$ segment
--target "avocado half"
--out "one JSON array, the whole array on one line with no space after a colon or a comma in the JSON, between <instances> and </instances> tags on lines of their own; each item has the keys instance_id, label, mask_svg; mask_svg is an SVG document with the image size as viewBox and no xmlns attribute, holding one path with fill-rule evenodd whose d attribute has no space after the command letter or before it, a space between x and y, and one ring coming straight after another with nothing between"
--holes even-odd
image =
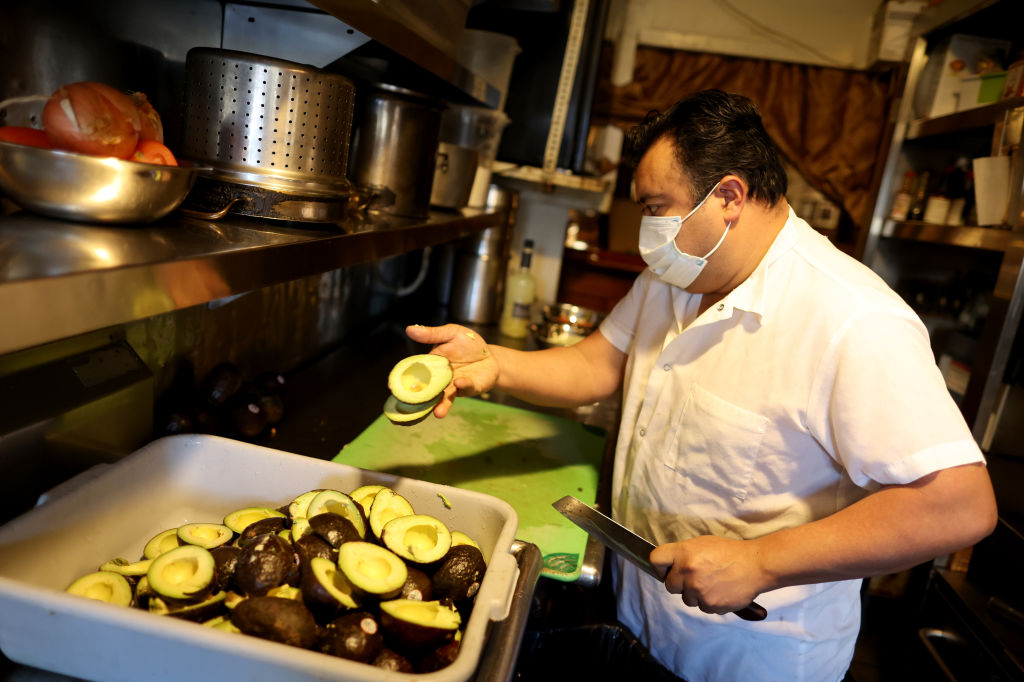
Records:
<instances>
[{"instance_id":1,"label":"avocado half","mask_svg":"<svg viewBox=\"0 0 1024 682\"><path fill-rule=\"evenodd\" d=\"M440 401L442 396L438 395L435 399L424 404L411 404L400 401L393 395L389 395L385 402L383 409L384 414L391 422L401 425L412 425L418 423L431 414L434 408Z\"/></svg>"},{"instance_id":2,"label":"avocado half","mask_svg":"<svg viewBox=\"0 0 1024 682\"><path fill-rule=\"evenodd\" d=\"M396 400L409 405L420 405L421 409L440 396L453 378L453 371L449 360L443 356L432 354L419 354L404 358L393 367L388 378L388 387Z\"/></svg>"}]
</instances>

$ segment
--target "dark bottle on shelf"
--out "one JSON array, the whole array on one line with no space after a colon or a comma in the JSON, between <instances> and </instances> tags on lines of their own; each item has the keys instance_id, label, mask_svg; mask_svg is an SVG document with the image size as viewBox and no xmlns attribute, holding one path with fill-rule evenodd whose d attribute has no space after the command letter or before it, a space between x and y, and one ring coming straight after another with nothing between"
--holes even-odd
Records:
<instances>
[{"instance_id":1,"label":"dark bottle on shelf","mask_svg":"<svg viewBox=\"0 0 1024 682\"><path fill-rule=\"evenodd\" d=\"M965 175L964 192L964 203L960 217L960 224L965 225L977 225L978 220L977 215L975 197L974 175L973 170L968 170Z\"/></svg>"},{"instance_id":2,"label":"dark bottle on shelf","mask_svg":"<svg viewBox=\"0 0 1024 682\"><path fill-rule=\"evenodd\" d=\"M910 168L905 174L900 188L894 196L889 218L898 221L903 221L907 220L910 208L914 195L916 175L916 171Z\"/></svg>"},{"instance_id":3,"label":"dark bottle on shelf","mask_svg":"<svg viewBox=\"0 0 1024 682\"><path fill-rule=\"evenodd\" d=\"M955 168L951 165L944 168L939 177L933 192L929 193L925 206L923 220L928 223L942 225L946 224L950 210L951 200L951 178Z\"/></svg>"},{"instance_id":4,"label":"dark bottle on shelf","mask_svg":"<svg viewBox=\"0 0 1024 682\"><path fill-rule=\"evenodd\" d=\"M948 193L950 204L945 222L947 225L958 226L963 224L963 212L966 202L966 180L969 161L964 157L960 157L950 172L948 180Z\"/></svg>"},{"instance_id":5,"label":"dark bottle on shelf","mask_svg":"<svg viewBox=\"0 0 1024 682\"><path fill-rule=\"evenodd\" d=\"M915 194L908 213L908 220L919 221L923 220L926 204L928 183L930 179L930 171L923 171L919 177Z\"/></svg>"}]
</instances>

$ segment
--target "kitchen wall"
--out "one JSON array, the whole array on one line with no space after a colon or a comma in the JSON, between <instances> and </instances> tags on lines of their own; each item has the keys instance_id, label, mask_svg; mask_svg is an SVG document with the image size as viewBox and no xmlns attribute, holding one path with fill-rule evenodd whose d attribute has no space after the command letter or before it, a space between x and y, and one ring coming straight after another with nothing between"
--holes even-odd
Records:
<instances>
[{"instance_id":1,"label":"kitchen wall","mask_svg":"<svg viewBox=\"0 0 1024 682\"><path fill-rule=\"evenodd\" d=\"M868 48L873 14L882 0L720 0L711 4L700 0L612 0L606 38L618 44L621 60L615 78L618 85L629 81L631 74L630 50L638 44L678 49L846 68L865 68L868 64Z\"/></svg>"},{"instance_id":2,"label":"kitchen wall","mask_svg":"<svg viewBox=\"0 0 1024 682\"><path fill-rule=\"evenodd\" d=\"M604 39L614 46L615 56L611 78L614 85L625 85L632 81L636 46L643 45L862 70L868 65L872 18L881 0L721 0L712 4L701 0L611 0ZM603 195L559 188L514 183L521 193L519 224L513 242L512 267L518 263L518 250L524 238L532 238L537 246L533 269L538 282L538 297L545 302L553 302L557 294L565 229L570 209L610 211L616 169L603 176L609 185ZM616 166L621 154L622 134L608 127L591 129L589 155L595 166ZM794 184L794 203L831 207L818 192L799 179Z\"/></svg>"}]
</instances>

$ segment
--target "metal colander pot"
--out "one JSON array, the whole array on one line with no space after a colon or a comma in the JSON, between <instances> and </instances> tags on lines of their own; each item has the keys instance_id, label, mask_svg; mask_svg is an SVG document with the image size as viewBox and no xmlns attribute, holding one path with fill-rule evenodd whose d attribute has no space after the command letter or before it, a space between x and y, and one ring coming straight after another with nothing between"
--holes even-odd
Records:
<instances>
[{"instance_id":1,"label":"metal colander pot","mask_svg":"<svg viewBox=\"0 0 1024 682\"><path fill-rule=\"evenodd\" d=\"M248 53L212 48L192 48L186 58L185 131L182 156L211 167L217 179L310 196L335 195L348 192L351 186L346 177L354 104L355 88L350 79L305 65Z\"/></svg>"}]
</instances>

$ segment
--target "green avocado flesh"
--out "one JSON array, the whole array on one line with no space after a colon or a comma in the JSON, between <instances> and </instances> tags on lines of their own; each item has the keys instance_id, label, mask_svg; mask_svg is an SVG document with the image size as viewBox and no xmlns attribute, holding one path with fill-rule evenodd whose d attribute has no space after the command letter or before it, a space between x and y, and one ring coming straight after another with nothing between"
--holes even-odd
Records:
<instances>
[{"instance_id":1,"label":"green avocado flesh","mask_svg":"<svg viewBox=\"0 0 1024 682\"><path fill-rule=\"evenodd\" d=\"M397 363L389 374L388 385L392 395L399 401L410 405L425 404L439 397L452 379L453 373L449 360L443 356L431 354L420 354L405 358Z\"/></svg>"},{"instance_id":2,"label":"green avocado flesh","mask_svg":"<svg viewBox=\"0 0 1024 682\"><path fill-rule=\"evenodd\" d=\"M186 600L194 597L209 588L214 578L215 568L215 559L209 550L195 545L183 545L162 554L152 561L147 572L147 578L152 589L161 596L173 599Z\"/></svg>"},{"instance_id":3,"label":"green avocado flesh","mask_svg":"<svg viewBox=\"0 0 1024 682\"><path fill-rule=\"evenodd\" d=\"M228 543L233 537L232 529L222 524L202 523L189 523L177 528L177 537L183 543L200 546L209 549Z\"/></svg>"},{"instance_id":4,"label":"green avocado flesh","mask_svg":"<svg viewBox=\"0 0 1024 682\"><path fill-rule=\"evenodd\" d=\"M378 545L366 542L346 542L339 549L338 566L348 580L358 591L383 598L390 598L399 594L407 578L407 565L391 551Z\"/></svg>"},{"instance_id":5,"label":"green avocado flesh","mask_svg":"<svg viewBox=\"0 0 1024 682\"><path fill-rule=\"evenodd\" d=\"M171 528L163 531L152 538L145 545L143 554L146 559L152 559L169 550L179 546L182 544L177 535L177 528Z\"/></svg>"},{"instance_id":6,"label":"green avocado flesh","mask_svg":"<svg viewBox=\"0 0 1024 682\"><path fill-rule=\"evenodd\" d=\"M280 517L284 518L285 514L275 509L264 507L248 507L233 511L224 517L223 524L236 533L242 534L249 525L260 520L273 517Z\"/></svg>"},{"instance_id":7,"label":"green avocado flesh","mask_svg":"<svg viewBox=\"0 0 1024 682\"><path fill-rule=\"evenodd\" d=\"M66 591L73 594L95 600L122 606L129 606L132 601L132 587L126 578L122 575L108 571L97 571L81 577L70 584Z\"/></svg>"},{"instance_id":8,"label":"green avocado flesh","mask_svg":"<svg viewBox=\"0 0 1024 682\"><path fill-rule=\"evenodd\" d=\"M449 530L440 520L428 515L410 514L392 519L382 528L381 539L385 546L402 558L418 564L438 561L447 554L451 546L451 536Z\"/></svg>"}]
</instances>

